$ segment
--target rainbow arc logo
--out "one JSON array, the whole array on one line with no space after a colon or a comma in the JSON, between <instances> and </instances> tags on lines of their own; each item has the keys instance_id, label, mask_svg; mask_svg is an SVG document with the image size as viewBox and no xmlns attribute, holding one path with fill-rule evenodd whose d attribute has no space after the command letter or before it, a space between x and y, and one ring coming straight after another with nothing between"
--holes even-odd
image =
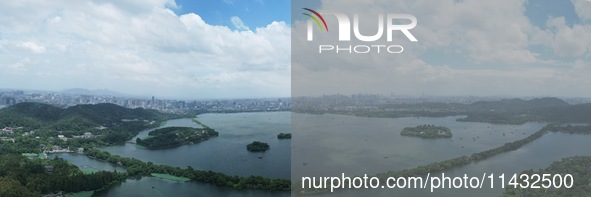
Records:
<instances>
[{"instance_id":1,"label":"rainbow arc logo","mask_svg":"<svg viewBox=\"0 0 591 197\"><path fill-rule=\"evenodd\" d=\"M313 20L314 20L321 30L324 30L328 32L328 27L322 15L315 11L311 9L307 8L301 8L303 9L312 13L313 14L305 13L301 13L307 16ZM322 25L321 23L322 21Z\"/></svg>"},{"instance_id":2,"label":"rainbow arc logo","mask_svg":"<svg viewBox=\"0 0 591 197\"><path fill-rule=\"evenodd\" d=\"M360 27L362 22L359 19L359 14L355 13L348 15L342 12L322 10L322 14L333 16L337 21L338 26L334 29L338 35L338 40L337 44L322 44L318 45L318 53L326 52L343 53L379 53L383 52L390 53L402 53L404 49L401 45L394 44L390 45L375 43L384 40L388 43L392 42L394 37L394 32L398 31L405 35L411 42L419 41L413 36L409 30L413 29L417 25L417 21L416 17L410 14L400 13L377 13L377 33L370 35L361 34ZM313 41L314 33L314 21L320 30L328 32L329 28L323 16L317 11L307 8L301 8L306 11L302 13L310 18L306 21L307 30L306 35L307 41ZM355 45L350 43L352 35L358 41L363 42ZM335 41L334 35L330 34L331 38L324 39L330 41ZM387 39L381 39L385 35Z\"/></svg>"}]
</instances>

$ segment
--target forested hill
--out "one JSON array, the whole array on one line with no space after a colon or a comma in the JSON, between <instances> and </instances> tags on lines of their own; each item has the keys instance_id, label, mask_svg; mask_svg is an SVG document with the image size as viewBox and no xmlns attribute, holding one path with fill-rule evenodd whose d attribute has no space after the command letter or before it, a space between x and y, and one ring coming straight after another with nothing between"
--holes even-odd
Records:
<instances>
[{"instance_id":1,"label":"forested hill","mask_svg":"<svg viewBox=\"0 0 591 197\"><path fill-rule=\"evenodd\" d=\"M529 100L517 99L505 99L494 101L480 101L468 104L454 103L444 103L430 102L406 104L379 104L373 105L344 107L335 101L310 98L300 99L295 99L295 104L294 112L323 114L321 113L330 113L372 117L387 117L391 118L406 117L433 117L456 116L462 115L467 117L458 119L458 121L475 122L483 122L499 124L522 124L532 121L536 122L581 123L591 123L591 103L572 105L558 98L550 97L542 97Z\"/></svg>"},{"instance_id":2,"label":"forested hill","mask_svg":"<svg viewBox=\"0 0 591 197\"><path fill-rule=\"evenodd\" d=\"M108 103L100 103L102 104L88 105L79 105L67 108L62 114L62 118L65 118L79 116L83 117L98 123L106 124L120 121L125 119L128 120L132 120L137 119L154 121L163 118L165 115L155 110L149 109L145 109L141 108L131 109Z\"/></svg>"},{"instance_id":3,"label":"forested hill","mask_svg":"<svg viewBox=\"0 0 591 197\"><path fill-rule=\"evenodd\" d=\"M532 114L534 114L539 120L551 122L577 123L591 123L591 103L582 104L572 105L560 107L551 107L533 110L532 109Z\"/></svg>"},{"instance_id":4,"label":"forested hill","mask_svg":"<svg viewBox=\"0 0 591 197\"><path fill-rule=\"evenodd\" d=\"M528 100L514 99L506 99L498 101L476 102L466 106L464 114L469 115L460 121L466 121L486 122L495 123L522 124L528 121L551 122L578 123L591 123L591 104L583 104L571 105L557 98L540 98L527 101Z\"/></svg>"},{"instance_id":5,"label":"forested hill","mask_svg":"<svg viewBox=\"0 0 591 197\"><path fill-rule=\"evenodd\" d=\"M569 106L569 104L561 99L550 97L543 98L537 98L529 100L515 99L504 99L497 101L479 101L465 106L467 110L472 111L497 111L499 112L508 111L527 110L554 107L562 107Z\"/></svg>"},{"instance_id":6,"label":"forested hill","mask_svg":"<svg viewBox=\"0 0 591 197\"><path fill-rule=\"evenodd\" d=\"M143 129L157 127L161 121L184 117L180 115L167 114L161 113L155 110L141 109L129 109L113 104L79 105L67 108L60 108L46 104L38 103L20 103L0 110L0 130L6 127L17 128L17 132L34 131L42 137L54 137L58 135L64 135L67 137L72 137L76 135L81 135L86 132L101 136L99 141L109 144L118 143L122 143L130 139Z\"/></svg>"},{"instance_id":7,"label":"forested hill","mask_svg":"<svg viewBox=\"0 0 591 197\"><path fill-rule=\"evenodd\" d=\"M129 109L113 104L106 103L91 105L79 105L63 109L51 105L39 103L20 103L0 110L0 127L17 127L21 126L40 127L43 125L51 124L58 125L74 121L80 123L84 123L89 126L93 125L96 126L109 125L115 123L120 123L124 120L137 120L156 121L171 115L162 114L154 110L140 109Z\"/></svg>"}]
</instances>

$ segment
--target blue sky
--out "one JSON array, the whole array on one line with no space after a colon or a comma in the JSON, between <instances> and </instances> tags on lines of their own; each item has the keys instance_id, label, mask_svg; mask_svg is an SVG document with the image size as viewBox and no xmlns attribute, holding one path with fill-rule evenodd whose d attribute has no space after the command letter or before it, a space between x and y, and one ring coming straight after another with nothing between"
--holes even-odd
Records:
<instances>
[{"instance_id":1,"label":"blue sky","mask_svg":"<svg viewBox=\"0 0 591 197\"><path fill-rule=\"evenodd\" d=\"M203 18L205 22L216 25L220 25L234 27L230 17L236 16L240 18L244 23L252 29L259 27L263 27L274 21L284 21L289 23L290 19L290 0L177 0L176 4L181 8L173 10L179 15L190 13L198 13Z\"/></svg>"},{"instance_id":2,"label":"blue sky","mask_svg":"<svg viewBox=\"0 0 591 197\"><path fill-rule=\"evenodd\" d=\"M58 0L50 1L0 1L0 88L46 90L61 90L73 88L107 89L131 95L152 96L163 98L197 99L216 98L240 98L285 97L290 95L290 24L289 1L285 0L102 0L86 0L76 1Z\"/></svg>"},{"instance_id":3,"label":"blue sky","mask_svg":"<svg viewBox=\"0 0 591 197\"><path fill-rule=\"evenodd\" d=\"M567 24L571 26L576 23L580 23L581 21L577 15L575 11L574 6L572 2L567 0L534 0L526 2L525 7L525 14L530 20L533 24L541 28L546 28L546 21L551 17L565 17Z\"/></svg>"}]
</instances>

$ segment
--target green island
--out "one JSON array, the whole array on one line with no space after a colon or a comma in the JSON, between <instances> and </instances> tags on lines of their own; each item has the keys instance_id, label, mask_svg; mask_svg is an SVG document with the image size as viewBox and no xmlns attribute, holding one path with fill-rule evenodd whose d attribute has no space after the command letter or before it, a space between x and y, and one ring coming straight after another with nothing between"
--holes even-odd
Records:
<instances>
[{"instance_id":1,"label":"green island","mask_svg":"<svg viewBox=\"0 0 591 197\"><path fill-rule=\"evenodd\" d=\"M160 149L171 148L181 146L187 144L191 144L200 142L217 136L220 134L216 131L208 127L203 128L181 127L167 127L163 128L157 129L148 133L148 137L144 139L136 138L136 143L140 145L149 149Z\"/></svg>"},{"instance_id":2,"label":"green island","mask_svg":"<svg viewBox=\"0 0 591 197\"><path fill-rule=\"evenodd\" d=\"M258 141L254 141L246 146L247 150L253 152L264 152L268 150L269 150L270 146L266 143Z\"/></svg>"},{"instance_id":3,"label":"green island","mask_svg":"<svg viewBox=\"0 0 591 197\"><path fill-rule=\"evenodd\" d=\"M163 121L182 118L194 118L193 114L178 115L161 113L155 110L144 109L140 108L130 109L113 104L106 103L89 105L78 105L66 108L61 108L46 104L24 102L0 109L0 128L7 130L0 135L4 140L0 140L0 196L39 196L61 193L67 195L87 194L99 190L108 188L112 184L120 183L128 179L150 176L154 173L188 178L192 181L212 184L237 189L253 189L290 191L291 187L291 180L266 178L258 176L238 177L216 172L194 169L190 167L184 168L153 164L136 159L123 157L98 150L98 147L123 144L130 140L142 130L158 127ZM44 151L48 153L59 152L80 152L90 158L100 160L124 167L127 172L118 172L83 170L58 157L54 159L45 159ZM207 126L199 131L208 133Z\"/></svg>"},{"instance_id":4,"label":"green island","mask_svg":"<svg viewBox=\"0 0 591 197\"><path fill-rule=\"evenodd\" d=\"M402 130L400 134L403 136L411 136L425 138L450 138L452 137L452 133L450 129L446 127L441 126L429 125L418 125L420 126L412 127L407 127Z\"/></svg>"},{"instance_id":5,"label":"green island","mask_svg":"<svg viewBox=\"0 0 591 197\"><path fill-rule=\"evenodd\" d=\"M291 133L279 133L277 136L278 139L291 139L292 135Z\"/></svg>"}]
</instances>

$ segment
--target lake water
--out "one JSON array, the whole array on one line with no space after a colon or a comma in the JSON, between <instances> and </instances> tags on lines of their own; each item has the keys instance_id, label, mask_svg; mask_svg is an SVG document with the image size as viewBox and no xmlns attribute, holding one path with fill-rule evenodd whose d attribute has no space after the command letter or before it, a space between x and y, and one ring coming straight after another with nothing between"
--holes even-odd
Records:
<instances>
[{"instance_id":1,"label":"lake water","mask_svg":"<svg viewBox=\"0 0 591 197\"><path fill-rule=\"evenodd\" d=\"M62 158L77 166L82 170L88 169L93 170L105 171L109 171L126 172L126 170L124 167L116 165L106 162L99 161L94 159L92 159L82 154L74 153L55 153L51 154L48 154L48 158L52 159L56 157Z\"/></svg>"},{"instance_id":2,"label":"lake water","mask_svg":"<svg viewBox=\"0 0 591 197\"><path fill-rule=\"evenodd\" d=\"M299 180L303 176L341 176L341 172L350 176L366 174L370 175L391 170L401 170L474 153L501 146L506 143L521 139L542 128L544 123L529 123L522 125L496 125L485 123L476 123L456 122L457 117L429 118L371 118L324 114L326 115L293 114L294 135L292 141L292 180ZM481 177L483 173L508 174L516 173L529 169L545 168L553 162L565 157L580 155L591 155L591 142L591 135L574 135L558 133L550 133L515 151L507 152L477 163L445 171L448 176L462 176L466 173L473 176ZM433 194L425 189L410 189L347 190L319 196L454 196L499 196L503 191L497 181L495 189L478 190L464 189L460 190L454 189L438 190ZM453 138L437 139L425 139L400 135L400 131L405 127L417 126L423 124L431 124L450 128L453 134Z\"/></svg>"},{"instance_id":3,"label":"lake water","mask_svg":"<svg viewBox=\"0 0 591 197\"><path fill-rule=\"evenodd\" d=\"M552 162L561 160L563 158L573 156L591 156L591 145L589 142L591 139L591 135L579 135L559 133L549 133L535 141L524 146L516 151L512 151L495 156L483 161L444 171L445 175L449 177L463 177L464 175L480 177L485 173L489 174L493 172L496 177L504 172L506 183L512 174L521 172L525 170L545 168L549 166ZM427 189L384 189L362 190L343 190L332 193L321 194L316 196L337 196L341 197L368 196L396 196L407 197L418 196L449 197L468 196L491 197L499 196L505 190L500 187L500 181L495 180L494 185L495 189L490 189L490 183L487 178L486 185L487 189L437 189L432 193ZM438 172L437 176L442 176Z\"/></svg>"},{"instance_id":4,"label":"lake water","mask_svg":"<svg viewBox=\"0 0 591 197\"><path fill-rule=\"evenodd\" d=\"M303 175L312 176L339 175L344 172L350 175L374 174L394 170L400 170L482 151L521 139L542 128L546 124L540 123L529 123L522 125L497 125L485 123L455 122L461 116L434 118L373 118L326 114L322 115L301 114L286 112L266 112L262 113L206 114L197 116L200 121L220 132L220 136L197 144L162 150L149 150L130 144L102 148L114 154L156 163L182 167L191 166L196 169L209 170L240 176L258 175L277 178L289 178L291 169L291 177L296 180ZM465 173L472 176L482 176L482 173L508 174L517 173L531 168L535 169L547 167L551 163L565 157L579 155L591 155L591 135L576 135L557 133L550 133L517 150L501 154L479 162L445 171L447 176L461 176ZM145 177L138 180L129 180L104 191L96 192L95 196L286 196L290 192L278 192L251 190L238 191L213 185L192 182L182 183L149 177ZM426 189L402 190L398 189L380 190L348 190L319 196L462 196L497 196L503 192L497 181L495 189L470 190L441 189L432 194ZM452 131L454 137L443 139L425 139L400 135L400 131L405 127L416 126L423 124L430 124L449 127ZM255 140L270 143L271 149L264 153L251 153L245 150L245 145ZM86 161L85 157L75 154L63 154L63 158L88 166L100 166L96 160ZM190 119L180 119L167 122L164 126L185 126L200 127ZM290 121L294 131L292 140L278 140L275 134L291 131ZM139 136L146 136L150 130L140 132Z\"/></svg>"},{"instance_id":5,"label":"lake water","mask_svg":"<svg viewBox=\"0 0 591 197\"><path fill-rule=\"evenodd\" d=\"M506 143L521 139L541 129L545 124L539 123L529 123L522 125L496 125L485 123L457 122L458 116L435 118L417 117L407 118L374 118L327 114L323 115L293 114L294 133L292 147L293 177L300 177L305 174L320 175L332 175L344 173L366 174L374 174L391 170L401 170L474 153L501 146ZM450 128L453 134L453 138L427 139L399 135L404 127L412 127L423 124L431 124Z\"/></svg>"},{"instance_id":6,"label":"lake water","mask_svg":"<svg viewBox=\"0 0 591 197\"><path fill-rule=\"evenodd\" d=\"M209 170L233 175L244 176L257 175L274 178L290 178L290 140L277 140L276 135L282 132L290 132L291 112L262 112L260 113L208 114L199 115L198 119L203 123L219 132L220 136L196 144L161 150L149 150L129 143L124 145L105 147L101 149L120 156L136 158L146 162L150 161L159 164L163 164L185 168L191 165L194 169ZM194 182L183 183L150 177L144 177L138 180L131 179L102 191L96 192L94 196L204 196L248 196L259 197L290 196L289 192L254 190L234 190L229 188ZM95 169L125 171L120 167L106 162L95 160L79 154L55 154L81 167L85 166ZM246 144L256 140L268 143L271 149L263 153L251 153L246 150ZM168 120L162 127L183 126L200 128L201 126L189 119ZM153 129L149 129L139 133L132 141L137 137L143 138Z\"/></svg>"},{"instance_id":7,"label":"lake water","mask_svg":"<svg viewBox=\"0 0 591 197\"><path fill-rule=\"evenodd\" d=\"M140 197L161 196L176 196L180 197L187 196L245 196L260 197L289 196L289 192L254 190L236 190L224 187L219 187L214 185L194 182L179 182L161 179L153 177L143 177L139 180L133 179L129 179L122 183L110 187L106 190L95 192L93 196L98 197L109 197L114 196L129 197L136 196ZM84 155L73 153L59 153L47 155L51 158L59 157L67 160L82 169L88 169L124 172L124 168L110 163L89 158Z\"/></svg>"},{"instance_id":8,"label":"lake water","mask_svg":"<svg viewBox=\"0 0 591 197\"><path fill-rule=\"evenodd\" d=\"M139 180L133 179L129 179L122 183L111 186L109 189L95 192L93 196L98 197L110 197L114 196L127 197L131 197L136 196L141 197L176 196L180 197L187 196L244 196L261 197L290 196L290 192L255 190L235 190L230 188L195 182L179 182L161 179L153 177L143 177ZM124 172L124 168L110 163L89 158L84 155L73 153L58 153L56 154L50 154L49 158L59 157L65 159L83 169L89 169Z\"/></svg>"},{"instance_id":9,"label":"lake water","mask_svg":"<svg viewBox=\"0 0 591 197\"><path fill-rule=\"evenodd\" d=\"M260 112L258 113L203 114L197 117L199 121L219 132L219 136L196 144L161 150L151 150L128 143L124 145L104 147L102 150L125 157L132 157L144 161L184 168L191 166L195 169L212 171L224 173L229 175L246 176L254 175L272 178L290 178L291 140L277 140L277 134L290 131L291 112ZM270 144L270 150L263 153L254 153L246 150L246 145L254 141L261 141ZM169 120L163 127L177 126L194 127L201 127L190 119ZM138 136L145 137L153 129L139 132Z\"/></svg>"}]
</instances>

